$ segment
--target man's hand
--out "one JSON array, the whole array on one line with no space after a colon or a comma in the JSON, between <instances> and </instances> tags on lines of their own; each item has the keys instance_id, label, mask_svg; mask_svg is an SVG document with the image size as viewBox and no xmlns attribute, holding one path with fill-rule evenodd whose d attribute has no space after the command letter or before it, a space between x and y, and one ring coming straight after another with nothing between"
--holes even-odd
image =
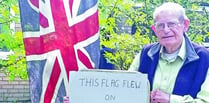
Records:
<instances>
[{"instance_id":1,"label":"man's hand","mask_svg":"<svg viewBox=\"0 0 209 103\"><path fill-rule=\"evenodd\" d=\"M157 90L151 91L150 98L151 98L150 102L151 100L151 103L169 103L170 99L170 95L158 89Z\"/></svg>"},{"instance_id":2,"label":"man's hand","mask_svg":"<svg viewBox=\"0 0 209 103\"><path fill-rule=\"evenodd\" d=\"M70 103L69 98L70 97L67 96L63 97L63 103Z\"/></svg>"}]
</instances>

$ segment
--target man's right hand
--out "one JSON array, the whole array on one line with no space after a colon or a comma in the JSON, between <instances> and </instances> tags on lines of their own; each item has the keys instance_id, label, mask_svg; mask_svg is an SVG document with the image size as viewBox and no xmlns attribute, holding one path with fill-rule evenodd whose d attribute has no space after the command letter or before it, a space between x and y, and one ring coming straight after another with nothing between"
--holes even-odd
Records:
<instances>
[{"instance_id":1,"label":"man's right hand","mask_svg":"<svg viewBox=\"0 0 209 103\"><path fill-rule=\"evenodd\" d=\"M69 98L70 97L67 96L63 97L63 103L70 103Z\"/></svg>"}]
</instances>

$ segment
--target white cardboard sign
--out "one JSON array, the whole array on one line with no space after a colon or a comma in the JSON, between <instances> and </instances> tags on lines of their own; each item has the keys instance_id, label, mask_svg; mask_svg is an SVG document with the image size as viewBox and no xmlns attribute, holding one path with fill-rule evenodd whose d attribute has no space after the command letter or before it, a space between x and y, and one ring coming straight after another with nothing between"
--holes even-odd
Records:
<instances>
[{"instance_id":1,"label":"white cardboard sign","mask_svg":"<svg viewBox=\"0 0 209 103\"><path fill-rule=\"evenodd\" d=\"M109 70L103 71L105 70L84 70L86 71L81 71L75 72L77 71L72 71L71 70L69 79L70 89L69 91L70 103L149 103L149 83L147 77L147 75L137 72L117 71Z\"/></svg>"}]
</instances>

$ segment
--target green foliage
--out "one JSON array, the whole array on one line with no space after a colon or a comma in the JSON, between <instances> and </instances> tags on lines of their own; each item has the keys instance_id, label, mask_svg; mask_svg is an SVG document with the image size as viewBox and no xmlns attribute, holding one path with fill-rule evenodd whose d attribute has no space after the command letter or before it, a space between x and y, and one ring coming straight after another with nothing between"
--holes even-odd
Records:
<instances>
[{"instance_id":1,"label":"green foliage","mask_svg":"<svg viewBox=\"0 0 209 103\"><path fill-rule=\"evenodd\" d=\"M190 26L188 34L192 41L199 43L202 43L209 35L209 21L208 12L205 7L200 6L201 2L209 2L204 0L199 1L183 0L134 0L127 2L120 0L99 0L99 21L100 25L101 45L113 49L115 53L105 53L105 58L106 56L107 61L115 65L119 69L128 69L134 57L141 49L145 44L154 42L158 41L151 29L151 26L153 22L153 18L152 15L155 8L164 2L176 2L182 5L186 10L187 15L190 20ZM136 25L137 30L135 34L131 35L127 33L123 33L121 34L119 29L117 25L121 23L124 25L129 26ZM137 3L140 6L136 6Z\"/></svg>"},{"instance_id":2,"label":"green foliage","mask_svg":"<svg viewBox=\"0 0 209 103\"><path fill-rule=\"evenodd\" d=\"M0 24L2 25L2 29L0 32L0 48L5 48L8 50L12 50L13 52L13 54L9 55L7 60L0 60L0 70L1 72L5 72L6 75L7 73L9 77L12 81L15 77L19 77L25 79L27 78L26 62L25 55L24 47L23 42L22 33L20 32L16 32L13 27L12 29L10 26L11 23L18 22L18 23L20 22L19 15L19 10L17 0L1 0L0 3L1 7L0 8Z\"/></svg>"},{"instance_id":3,"label":"green foliage","mask_svg":"<svg viewBox=\"0 0 209 103\"><path fill-rule=\"evenodd\" d=\"M115 65L115 68L125 70L127 70L133 60L134 56L140 51L143 46L144 45L150 43L150 41L149 37L152 38L152 35L150 35L150 29L151 22L149 21L150 17L145 14L143 10L143 8L134 8L132 7L136 4L133 2L127 2L120 0L115 0L111 1L105 0L101 0L99 3L99 9L100 13L99 15L100 27L101 45L109 48L114 49L114 53L105 52L105 56L107 60L107 61ZM120 31L117 25L119 24L126 25L126 26L130 26L134 24L137 25L144 25L142 26L137 26L137 30L134 36L127 33L117 33L120 32ZM141 10L143 11L136 12L137 9ZM149 34L149 35L142 35L144 34ZM143 19L146 18L148 19Z\"/></svg>"},{"instance_id":4,"label":"green foliage","mask_svg":"<svg viewBox=\"0 0 209 103\"><path fill-rule=\"evenodd\" d=\"M190 27L188 33L191 40L198 43L202 43L202 41L203 41L209 36L205 35L209 32L209 23L208 25L209 21L208 14L209 11L206 10L205 7L201 7L200 4L200 2L195 2L187 1L189 2L184 2L184 4L182 4L187 10L186 12L188 17L190 20Z\"/></svg>"},{"instance_id":5,"label":"green foliage","mask_svg":"<svg viewBox=\"0 0 209 103\"><path fill-rule=\"evenodd\" d=\"M111 37L111 39L107 40L105 40L101 43L104 43L102 44L110 48L114 48L114 53L106 52L105 56L108 62L115 64L116 68L121 69L123 70L128 68L132 62L133 58L136 54L142 47L142 45L149 43L149 39L146 39L148 38L144 36L146 35L141 35L137 34L132 36L133 35L127 34L119 34L121 35L116 34L112 34Z\"/></svg>"}]
</instances>

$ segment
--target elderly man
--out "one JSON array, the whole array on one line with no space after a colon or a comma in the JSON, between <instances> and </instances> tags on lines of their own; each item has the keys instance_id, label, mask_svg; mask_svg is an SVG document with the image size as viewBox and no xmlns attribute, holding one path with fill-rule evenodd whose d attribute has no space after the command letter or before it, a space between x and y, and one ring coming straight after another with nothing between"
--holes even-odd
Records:
<instances>
[{"instance_id":1,"label":"elderly man","mask_svg":"<svg viewBox=\"0 0 209 103\"><path fill-rule=\"evenodd\" d=\"M151 87L151 91L150 98L151 103L205 103L209 102L209 70L208 72L209 64L209 51L202 47L196 44L191 42L187 36L186 31L188 30L190 22L185 13L184 9L181 5L174 3L165 3L155 9L153 16L154 20L154 24L152 25L152 29L155 33L157 37L159 42L145 46L142 50L136 57L131 65L129 70L133 71L134 70L144 73L148 74L148 78L150 82Z\"/></svg>"}]
</instances>

